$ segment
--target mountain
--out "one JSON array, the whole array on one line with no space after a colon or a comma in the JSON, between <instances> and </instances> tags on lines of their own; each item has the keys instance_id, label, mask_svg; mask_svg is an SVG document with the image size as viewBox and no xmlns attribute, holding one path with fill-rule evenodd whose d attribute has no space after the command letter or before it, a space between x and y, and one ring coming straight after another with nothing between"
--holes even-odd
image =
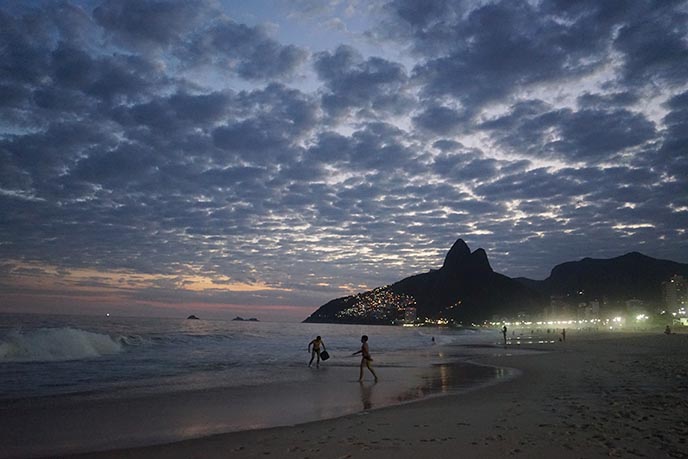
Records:
<instances>
[{"instance_id":1,"label":"mountain","mask_svg":"<svg viewBox=\"0 0 688 459\"><path fill-rule=\"evenodd\" d=\"M304 322L391 324L402 318L406 307L416 307L418 318L442 319L465 324L476 323L497 316L515 317L517 313L540 314L550 303L550 297L556 297L575 307L580 302L598 300L602 304L619 304L630 299L637 299L652 305L662 304L662 283L677 274L688 278L688 264L652 258L636 252L609 259L585 259L559 264L553 268L549 277L544 280L521 278L513 279L493 271L484 250L480 248L472 252L462 239L458 239L447 254L441 268L406 278L391 285L330 301L314 312Z\"/></svg>"},{"instance_id":2,"label":"mountain","mask_svg":"<svg viewBox=\"0 0 688 459\"><path fill-rule=\"evenodd\" d=\"M661 283L676 275L688 276L688 265L667 260L656 259L637 252L632 252L621 256L609 259L601 259L585 258L579 261L562 263L553 268L549 277L541 282L523 278L516 279L523 285L547 297L553 295L565 298L577 297L584 301L596 299L618 302L634 298L656 304L662 302Z\"/></svg>"},{"instance_id":3,"label":"mountain","mask_svg":"<svg viewBox=\"0 0 688 459\"><path fill-rule=\"evenodd\" d=\"M416 308L418 317L440 318L455 322L468 324L492 318L495 314L513 315L519 312L540 312L546 303L544 296L520 282L493 271L484 250L480 248L472 252L462 239L458 239L447 254L441 268L406 278L394 284L351 296L335 299L320 307L304 322L365 323L387 324L394 323L408 306Z\"/></svg>"}]
</instances>

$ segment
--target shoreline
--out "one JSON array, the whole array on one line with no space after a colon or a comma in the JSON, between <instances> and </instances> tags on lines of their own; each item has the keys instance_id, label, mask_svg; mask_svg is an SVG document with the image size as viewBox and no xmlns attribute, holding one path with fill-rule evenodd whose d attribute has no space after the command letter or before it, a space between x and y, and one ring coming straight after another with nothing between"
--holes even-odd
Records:
<instances>
[{"instance_id":1,"label":"shoreline","mask_svg":"<svg viewBox=\"0 0 688 459\"><path fill-rule=\"evenodd\" d=\"M513 352L512 348L495 347L495 352L472 358L475 363L519 370L522 375L506 382L479 387L472 390L305 424L222 434L168 444L65 456L76 458L209 458L230 456L234 458L279 457L310 458L323 455L336 458L381 458L454 457L459 451L463 457L502 457L506 456L579 458L584 457L688 457L686 440L688 403L688 334L670 335L635 333L593 335L577 334L572 331L565 343L521 345L520 349L553 351L537 355Z\"/></svg>"},{"instance_id":2,"label":"shoreline","mask_svg":"<svg viewBox=\"0 0 688 459\"><path fill-rule=\"evenodd\" d=\"M45 457L137 448L211 437L218 434L235 433L315 422L365 412L382 407L403 404L452 392L463 391L477 385L490 384L498 377L493 367L458 361L448 352L449 346L433 346L413 351L412 357L407 350L381 354L375 367L381 374L382 384L373 383L368 373L363 384L358 384L358 359L339 359L317 368L303 368L303 380L271 383L265 385L222 387L200 390L134 395L130 397L92 398L88 395L60 396L6 400L0 404L0 415L11 420L11 428L0 432L0 458Z\"/></svg>"}]
</instances>

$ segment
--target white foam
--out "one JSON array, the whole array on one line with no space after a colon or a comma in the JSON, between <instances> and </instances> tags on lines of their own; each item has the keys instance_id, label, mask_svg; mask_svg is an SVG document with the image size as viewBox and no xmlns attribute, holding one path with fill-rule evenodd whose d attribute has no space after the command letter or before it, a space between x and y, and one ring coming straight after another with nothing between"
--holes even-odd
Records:
<instances>
[{"instance_id":1,"label":"white foam","mask_svg":"<svg viewBox=\"0 0 688 459\"><path fill-rule=\"evenodd\" d=\"M15 330L10 332L0 340L0 362L30 362L75 360L99 357L105 355L121 352L122 344L108 335L95 333L73 328L43 328L25 332Z\"/></svg>"}]
</instances>

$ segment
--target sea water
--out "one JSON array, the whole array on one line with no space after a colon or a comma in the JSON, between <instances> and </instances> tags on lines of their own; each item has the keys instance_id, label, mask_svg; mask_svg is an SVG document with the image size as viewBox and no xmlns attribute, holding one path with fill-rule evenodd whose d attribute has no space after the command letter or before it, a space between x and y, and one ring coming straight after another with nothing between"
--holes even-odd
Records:
<instances>
[{"instance_id":1,"label":"sea water","mask_svg":"<svg viewBox=\"0 0 688 459\"><path fill-rule=\"evenodd\" d=\"M409 351L426 350L434 343L440 345L483 342L493 340L493 335L471 330L433 329L380 326L255 322L243 321L83 316L0 315L0 399L8 399L66 394L87 394L92 397L108 397L127 396L134 393L173 392L181 390L191 390L305 380L309 374L302 369L310 358L308 343L317 335L321 335L332 358L327 364L351 363L350 354L360 349L360 338L364 333L370 336L370 349L380 363L396 364L401 358L408 367L418 364L412 360L423 356Z\"/></svg>"},{"instance_id":2,"label":"sea water","mask_svg":"<svg viewBox=\"0 0 688 459\"><path fill-rule=\"evenodd\" d=\"M497 333L473 330L380 326L256 322L242 321L47 315L4 315L0 315L0 413L14 424L0 433L0 457L39 455L161 443L217 433L306 422L409 401L481 383L503 376L497 369L455 365L457 355L468 357L483 345L497 342ZM364 385L357 384L360 358L350 355L361 348L360 336L369 335L369 347L381 382L375 385L366 369ZM308 343L320 334L331 357L318 368L308 368Z\"/></svg>"}]
</instances>

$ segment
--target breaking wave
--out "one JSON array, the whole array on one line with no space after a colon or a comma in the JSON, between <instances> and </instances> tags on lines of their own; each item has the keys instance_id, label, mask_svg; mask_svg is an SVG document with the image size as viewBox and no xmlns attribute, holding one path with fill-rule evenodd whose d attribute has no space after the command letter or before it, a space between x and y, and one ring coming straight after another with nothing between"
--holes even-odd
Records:
<instances>
[{"instance_id":1,"label":"breaking wave","mask_svg":"<svg viewBox=\"0 0 688 459\"><path fill-rule=\"evenodd\" d=\"M115 354L122 351L123 347L121 342L107 335L71 328L41 328L26 332L19 330L13 330L0 339L0 362L31 362L76 360L99 357L104 355Z\"/></svg>"}]
</instances>

